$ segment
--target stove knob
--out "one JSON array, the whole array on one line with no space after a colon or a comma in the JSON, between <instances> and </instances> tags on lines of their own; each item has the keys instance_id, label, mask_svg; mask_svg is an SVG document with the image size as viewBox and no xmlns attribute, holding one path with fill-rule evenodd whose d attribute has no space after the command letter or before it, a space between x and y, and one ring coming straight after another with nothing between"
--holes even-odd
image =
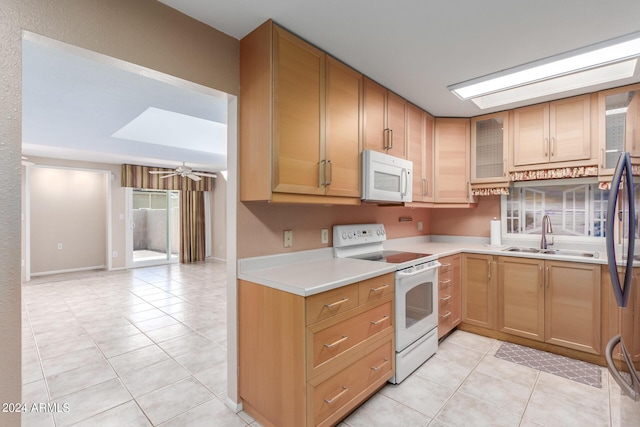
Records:
<instances>
[{"instance_id":1,"label":"stove knob","mask_svg":"<svg viewBox=\"0 0 640 427\"><path fill-rule=\"evenodd\" d=\"M342 239L346 239L347 238L347 234L348 233L344 232L342 234Z\"/></svg>"}]
</instances>

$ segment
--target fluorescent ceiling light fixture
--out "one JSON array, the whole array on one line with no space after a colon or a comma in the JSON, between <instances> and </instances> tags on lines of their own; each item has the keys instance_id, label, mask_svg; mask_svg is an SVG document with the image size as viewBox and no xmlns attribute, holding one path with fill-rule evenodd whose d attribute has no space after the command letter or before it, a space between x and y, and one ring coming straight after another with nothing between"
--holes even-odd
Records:
<instances>
[{"instance_id":1,"label":"fluorescent ceiling light fixture","mask_svg":"<svg viewBox=\"0 0 640 427\"><path fill-rule=\"evenodd\" d=\"M605 66L551 79L481 96L471 99L479 108L484 109L518 102L567 91L631 77L635 74L637 59Z\"/></svg>"},{"instance_id":2,"label":"fluorescent ceiling light fixture","mask_svg":"<svg viewBox=\"0 0 640 427\"><path fill-rule=\"evenodd\" d=\"M148 143L189 149L212 153L226 154L227 148L227 125L213 121L174 112L153 107L149 107L137 117L112 135L112 137Z\"/></svg>"},{"instance_id":3,"label":"fluorescent ceiling light fixture","mask_svg":"<svg viewBox=\"0 0 640 427\"><path fill-rule=\"evenodd\" d=\"M607 116L620 114L624 114L627 112L628 108L626 107L620 107L622 108L618 108L607 110L606 109L605 115Z\"/></svg>"},{"instance_id":4,"label":"fluorescent ceiling light fixture","mask_svg":"<svg viewBox=\"0 0 640 427\"><path fill-rule=\"evenodd\" d=\"M640 56L640 32L638 32L552 57L533 62L450 86L447 88L460 98L464 100L480 97L486 95L572 74L628 60Z\"/></svg>"}]
</instances>

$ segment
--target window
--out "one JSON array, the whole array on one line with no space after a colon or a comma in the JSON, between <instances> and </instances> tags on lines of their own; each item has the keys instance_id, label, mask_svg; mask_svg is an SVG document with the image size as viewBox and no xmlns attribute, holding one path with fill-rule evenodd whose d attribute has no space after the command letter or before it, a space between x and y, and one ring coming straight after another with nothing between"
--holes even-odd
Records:
<instances>
[{"instance_id":1,"label":"window","mask_svg":"<svg viewBox=\"0 0 640 427\"><path fill-rule=\"evenodd\" d=\"M599 189L596 183L580 183L576 184L543 185L514 188L509 196L503 196L507 233L520 234L540 234L542 229L542 219L545 214L550 217L554 235L600 237L604 237L607 205L609 191Z\"/></svg>"}]
</instances>

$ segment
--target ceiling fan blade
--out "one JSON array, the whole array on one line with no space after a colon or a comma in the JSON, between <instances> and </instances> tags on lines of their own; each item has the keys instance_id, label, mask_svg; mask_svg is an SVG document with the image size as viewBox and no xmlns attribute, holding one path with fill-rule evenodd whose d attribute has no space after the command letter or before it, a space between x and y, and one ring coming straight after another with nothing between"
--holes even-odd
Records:
<instances>
[{"instance_id":1,"label":"ceiling fan blade","mask_svg":"<svg viewBox=\"0 0 640 427\"><path fill-rule=\"evenodd\" d=\"M165 170L166 171L149 171L150 174L163 174L169 172Z\"/></svg>"},{"instance_id":2,"label":"ceiling fan blade","mask_svg":"<svg viewBox=\"0 0 640 427\"><path fill-rule=\"evenodd\" d=\"M201 179L198 175L191 173L189 174L186 175L186 176L195 181L200 181Z\"/></svg>"},{"instance_id":3,"label":"ceiling fan blade","mask_svg":"<svg viewBox=\"0 0 640 427\"><path fill-rule=\"evenodd\" d=\"M159 177L162 179L163 179L174 176L179 175L176 173L173 173Z\"/></svg>"},{"instance_id":4,"label":"ceiling fan blade","mask_svg":"<svg viewBox=\"0 0 640 427\"><path fill-rule=\"evenodd\" d=\"M217 175L215 174L200 172L193 172L192 174L205 177L217 178Z\"/></svg>"}]
</instances>

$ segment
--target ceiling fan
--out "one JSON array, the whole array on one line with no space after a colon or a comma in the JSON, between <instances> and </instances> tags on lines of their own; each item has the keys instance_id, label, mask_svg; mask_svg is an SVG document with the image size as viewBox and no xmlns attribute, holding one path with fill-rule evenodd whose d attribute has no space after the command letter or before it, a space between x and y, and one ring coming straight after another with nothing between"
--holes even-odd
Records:
<instances>
[{"instance_id":1,"label":"ceiling fan","mask_svg":"<svg viewBox=\"0 0 640 427\"><path fill-rule=\"evenodd\" d=\"M181 166L176 167L173 172L165 171L149 171L150 174L167 174L159 177L162 178L166 178L179 175L182 177L187 177L195 181L200 181L202 176L206 177L217 178L217 175L215 174L200 172L194 172L191 168L186 166L184 161Z\"/></svg>"}]
</instances>

